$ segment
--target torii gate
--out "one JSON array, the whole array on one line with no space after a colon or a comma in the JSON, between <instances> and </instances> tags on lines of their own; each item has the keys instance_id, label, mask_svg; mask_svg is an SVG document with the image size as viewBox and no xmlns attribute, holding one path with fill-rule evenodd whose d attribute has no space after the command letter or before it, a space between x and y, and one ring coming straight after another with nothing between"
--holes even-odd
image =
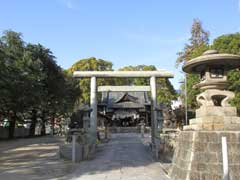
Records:
<instances>
[{"instance_id":1,"label":"torii gate","mask_svg":"<svg viewBox=\"0 0 240 180\"><path fill-rule=\"evenodd\" d=\"M73 73L73 77L78 78L91 78L90 87L90 106L92 110L90 117L90 130L93 135L93 142L96 142L97 119L97 86L96 82L97 78L112 78L116 77L121 78L119 77L128 78L135 78L142 77L149 78L150 80L150 87L152 103L152 115L151 119L152 129L152 142L154 146L155 144L154 136L156 131L155 129L157 124L157 115L156 113L157 99L156 78L173 78L174 76L172 73L165 70L159 70L157 71L76 71ZM142 87L142 89L148 89L150 88ZM138 89L140 88L141 90L141 85Z\"/></svg>"}]
</instances>

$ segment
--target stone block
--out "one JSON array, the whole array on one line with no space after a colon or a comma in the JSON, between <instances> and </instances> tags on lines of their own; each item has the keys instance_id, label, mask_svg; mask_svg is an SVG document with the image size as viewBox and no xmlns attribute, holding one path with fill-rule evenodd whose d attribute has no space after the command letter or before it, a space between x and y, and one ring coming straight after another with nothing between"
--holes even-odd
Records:
<instances>
[{"instance_id":1,"label":"stone block","mask_svg":"<svg viewBox=\"0 0 240 180\"><path fill-rule=\"evenodd\" d=\"M239 124L240 122L240 117L232 117L231 119L231 123L234 124Z\"/></svg>"},{"instance_id":2,"label":"stone block","mask_svg":"<svg viewBox=\"0 0 240 180\"><path fill-rule=\"evenodd\" d=\"M223 175L223 167L221 163L215 164L216 163L212 164L208 164L208 169L207 167L208 173L210 173L215 175L219 175L219 176Z\"/></svg>"},{"instance_id":3,"label":"stone block","mask_svg":"<svg viewBox=\"0 0 240 180\"><path fill-rule=\"evenodd\" d=\"M201 172L207 172L208 164L204 163L202 162L204 161L199 161L199 163L195 161L191 164L191 171L196 172L194 171Z\"/></svg>"},{"instance_id":4,"label":"stone block","mask_svg":"<svg viewBox=\"0 0 240 180\"><path fill-rule=\"evenodd\" d=\"M227 130L240 130L240 117L232 116L209 115L210 116L203 116L192 119L190 119L190 124L186 126L184 126L184 130L210 130L208 131L215 130L220 130L218 131Z\"/></svg>"},{"instance_id":5,"label":"stone block","mask_svg":"<svg viewBox=\"0 0 240 180\"><path fill-rule=\"evenodd\" d=\"M240 176L237 176L230 174L230 179L233 180L239 180L239 178Z\"/></svg>"},{"instance_id":6,"label":"stone block","mask_svg":"<svg viewBox=\"0 0 240 180\"><path fill-rule=\"evenodd\" d=\"M239 123L237 124L233 124L225 123L224 126L224 130L231 130L235 131L235 130L239 131L240 129L240 124Z\"/></svg>"},{"instance_id":7,"label":"stone block","mask_svg":"<svg viewBox=\"0 0 240 180\"><path fill-rule=\"evenodd\" d=\"M189 122L190 125L198 124L202 123L202 120L204 119L200 118L193 118L195 119L190 119Z\"/></svg>"},{"instance_id":8,"label":"stone block","mask_svg":"<svg viewBox=\"0 0 240 180\"><path fill-rule=\"evenodd\" d=\"M234 166L230 165L229 166L229 175L231 180L239 180L240 174L240 165L232 165Z\"/></svg>"},{"instance_id":9,"label":"stone block","mask_svg":"<svg viewBox=\"0 0 240 180\"><path fill-rule=\"evenodd\" d=\"M183 131L178 135L183 137L177 140L182 142L178 142L175 152L172 167L169 174L172 179L182 180L186 180L188 176L188 180L196 179L203 180L222 180L223 176L222 157L222 150L221 139L223 136L227 137L228 153L229 166L230 178L235 179L240 177L240 142L239 144L240 136L240 131ZM188 147L185 142L189 142ZM186 147L190 148L192 149L187 150ZM193 136L188 136L190 134Z\"/></svg>"},{"instance_id":10,"label":"stone block","mask_svg":"<svg viewBox=\"0 0 240 180\"><path fill-rule=\"evenodd\" d=\"M193 147L193 151L196 152L205 152L209 149L205 148L207 147L207 143L199 142L195 142L194 146Z\"/></svg>"},{"instance_id":11,"label":"stone block","mask_svg":"<svg viewBox=\"0 0 240 180\"><path fill-rule=\"evenodd\" d=\"M196 137L195 141L201 142L204 143L211 143L209 142L215 143L219 141L219 137L217 133L214 133L210 131L197 131L199 132L194 132L196 133Z\"/></svg>"},{"instance_id":12,"label":"stone block","mask_svg":"<svg viewBox=\"0 0 240 180\"><path fill-rule=\"evenodd\" d=\"M193 156L194 161L198 162L211 163L216 163L218 162L218 158L216 153L208 152L208 151L206 152L195 152L194 154L194 158Z\"/></svg>"},{"instance_id":13,"label":"stone block","mask_svg":"<svg viewBox=\"0 0 240 180\"><path fill-rule=\"evenodd\" d=\"M239 154L240 156L240 143L236 142L237 143L232 143L230 142L226 145L228 145L228 153L231 154Z\"/></svg>"},{"instance_id":14,"label":"stone block","mask_svg":"<svg viewBox=\"0 0 240 180\"><path fill-rule=\"evenodd\" d=\"M229 143L233 143L231 142L236 143L240 143L238 140L238 136L240 133L240 132L232 132L230 133L228 132L223 131L218 133L219 137L220 140L222 137L226 137L227 138L227 142Z\"/></svg>"},{"instance_id":15,"label":"stone block","mask_svg":"<svg viewBox=\"0 0 240 180\"><path fill-rule=\"evenodd\" d=\"M211 173L202 173L201 176L202 177L198 180L221 180L224 178L220 175L214 175Z\"/></svg>"},{"instance_id":16,"label":"stone block","mask_svg":"<svg viewBox=\"0 0 240 180\"><path fill-rule=\"evenodd\" d=\"M201 178L201 174L198 172L191 172L189 176L189 179L192 180L200 180Z\"/></svg>"},{"instance_id":17,"label":"stone block","mask_svg":"<svg viewBox=\"0 0 240 180\"><path fill-rule=\"evenodd\" d=\"M207 123L202 125L202 130L214 130L214 127L212 123Z\"/></svg>"},{"instance_id":18,"label":"stone block","mask_svg":"<svg viewBox=\"0 0 240 180\"><path fill-rule=\"evenodd\" d=\"M187 132L183 134L182 134L181 138L182 137L184 141L192 141L193 136L194 132Z\"/></svg>"},{"instance_id":19,"label":"stone block","mask_svg":"<svg viewBox=\"0 0 240 180\"><path fill-rule=\"evenodd\" d=\"M231 166L232 164L237 165L238 164L239 166L240 160L239 162L240 158L240 154L238 153L228 153L228 161Z\"/></svg>"},{"instance_id":20,"label":"stone block","mask_svg":"<svg viewBox=\"0 0 240 180\"><path fill-rule=\"evenodd\" d=\"M213 142L215 143L210 143L208 144L208 148L209 152L217 152L221 151L221 147L222 148L220 143Z\"/></svg>"},{"instance_id":21,"label":"stone block","mask_svg":"<svg viewBox=\"0 0 240 180\"><path fill-rule=\"evenodd\" d=\"M225 128L224 124L213 124L213 130L224 130Z\"/></svg>"},{"instance_id":22,"label":"stone block","mask_svg":"<svg viewBox=\"0 0 240 180\"><path fill-rule=\"evenodd\" d=\"M199 130L203 129L202 128L202 126L198 124L191 124L193 125L188 125L183 127L183 130L186 131Z\"/></svg>"},{"instance_id":23,"label":"stone block","mask_svg":"<svg viewBox=\"0 0 240 180\"><path fill-rule=\"evenodd\" d=\"M173 169L171 173L172 174L174 175L170 178L173 180L182 180L186 179L187 172L186 174L187 171L181 168L180 168L176 167L178 168Z\"/></svg>"},{"instance_id":24,"label":"stone block","mask_svg":"<svg viewBox=\"0 0 240 180\"><path fill-rule=\"evenodd\" d=\"M224 122L224 116L218 116L214 115L216 116L204 116L197 118L202 120L200 121L203 123L216 124L220 124Z\"/></svg>"},{"instance_id":25,"label":"stone block","mask_svg":"<svg viewBox=\"0 0 240 180\"><path fill-rule=\"evenodd\" d=\"M236 107L229 107L213 106L201 106L200 108L196 110L196 118L206 116L237 116L237 111Z\"/></svg>"}]
</instances>

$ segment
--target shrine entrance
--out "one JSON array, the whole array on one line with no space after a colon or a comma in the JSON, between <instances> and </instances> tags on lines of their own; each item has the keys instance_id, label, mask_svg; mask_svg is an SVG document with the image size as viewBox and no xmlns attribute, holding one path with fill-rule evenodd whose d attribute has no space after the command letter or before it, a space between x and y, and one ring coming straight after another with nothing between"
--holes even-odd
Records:
<instances>
[{"instance_id":1,"label":"shrine entrance","mask_svg":"<svg viewBox=\"0 0 240 180\"><path fill-rule=\"evenodd\" d=\"M150 92L150 103L149 109L151 116L150 122L151 126L151 139L152 149L155 150L156 144L157 130L159 127L159 123L157 111L158 110L157 105L157 95L156 82L156 78L172 78L173 74L167 71L163 70L159 70L157 71L76 71L72 74L76 78L91 78L90 85L90 108L92 109L90 117L90 131L92 139L91 142L96 142L97 134L97 121L98 109L97 96L97 92L125 92L121 98L115 102L113 109L118 109L118 113L116 113L114 118L120 119L116 116L122 116L121 110L127 109L123 107L125 102L130 103L134 110L143 108L139 106L142 106L137 101L134 96L127 93L132 92ZM103 86L97 87L97 78L149 78L150 82L150 86ZM135 113L136 116L141 113ZM128 123L130 122L125 122Z\"/></svg>"},{"instance_id":2,"label":"shrine entrance","mask_svg":"<svg viewBox=\"0 0 240 180\"><path fill-rule=\"evenodd\" d=\"M144 123L147 127L151 126L151 98L149 97L150 87L148 86L98 86L98 92L101 93L101 99L98 103L98 115L106 118L104 119L108 121L108 125L114 129L114 127L134 127L139 126L140 123Z\"/></svg>"}]
</instances>

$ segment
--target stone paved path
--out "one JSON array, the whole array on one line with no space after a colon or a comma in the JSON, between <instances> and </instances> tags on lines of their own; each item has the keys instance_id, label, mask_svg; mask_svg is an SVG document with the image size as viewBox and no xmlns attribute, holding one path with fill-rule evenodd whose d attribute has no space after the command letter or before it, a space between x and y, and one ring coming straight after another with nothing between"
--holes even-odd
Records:
<instances>
[{"instance_id":1,"label":"stone paved path","mask_svg":"<svg viewBox=\"0 0 240 180\"><path fill-rule=\"evenodd\" d=\"M99 146L96 154L96 158L90 161L85 161L78 164L74 164L68 161L59 160L57 152L58 152L58 145L63 143L63 139L59 138L45 137L26 139L0 142L0 180L60 180L121 180L167 180L168 178L164 173L161 167L160 163L153 161L150 154L150 150L148 145L149 137L143 139L137 134L117 134L113 136L111 141L105 144Z\"/></svg>"},{"instance_id":2,"label":"stone paved path","mask_svg":"<svg viewBox=\"0 0 240 180\"><path fill-rule=\"evenodd\" d=\"M95 159L91 161L87 161L80 164L80 168L73 173L76 175L70 176L72 180L166 180L170 179L165 175L159 163L153 161L150 153L150 149L148 145L149 137L142 139L139 134L117 134L113 136L111 141L105 145L99 148Z\"/></svg>"}]
</instances>

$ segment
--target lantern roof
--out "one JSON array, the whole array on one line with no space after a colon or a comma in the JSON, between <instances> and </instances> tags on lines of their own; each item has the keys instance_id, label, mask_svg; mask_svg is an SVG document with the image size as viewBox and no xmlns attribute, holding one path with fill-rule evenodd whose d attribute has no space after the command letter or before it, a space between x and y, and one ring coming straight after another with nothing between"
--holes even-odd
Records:
<instances>
[{"instance_id":1,"label":"lantern roof","mask_svg":"<svg viewBox=\"0 0 240 180\"><path fill-rule=\"evenodd\" d=\"M208 67L216 67L223 68L226 70L236 69L236 68L240 67L240 55L228 54L224 53L220 53L216 50L209 50L205 52L200 56L196 58L190 60L186 62L183 66L183 71L187 73L199 73L203 71Z\"/></svg>"}]
</instances>

